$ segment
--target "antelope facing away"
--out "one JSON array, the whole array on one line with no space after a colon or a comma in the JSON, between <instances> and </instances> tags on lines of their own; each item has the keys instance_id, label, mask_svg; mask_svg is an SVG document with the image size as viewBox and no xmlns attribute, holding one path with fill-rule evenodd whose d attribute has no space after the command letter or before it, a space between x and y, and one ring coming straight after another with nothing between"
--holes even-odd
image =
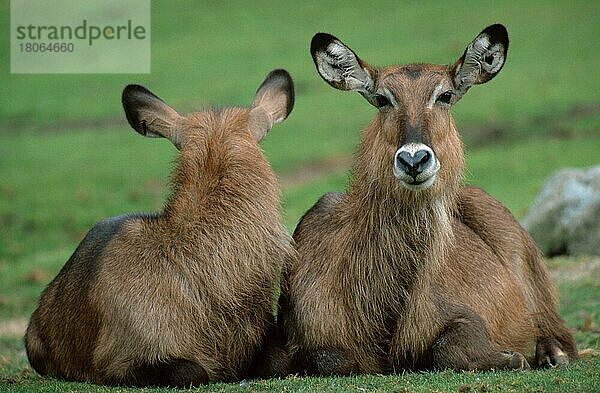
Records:
<instances>
[{"instance_id":1,"label":"antelope facing away","mask_svg":"<svg viewBox=\"0 0 600 393\"><path fill-rule=\"evenodd\" d=\"M274 324L273 311L275 291L282 265L296 254L280 217L280 191L276 177L257 144L272 126L286 118L292 109L294 100L293 81L285 70L275 70L268 75L257 91L251 107L214 109L182 116L145 88L138 85L129 85L123 90L122 100L127 119L134 130L145 136L168 138L180 151L172 178L172 193L163 211L157 214L129 214L103 220L92 228L56 277L43 292L38 308L33 314L25 336L27 355L32 366L39 374L100 384L189 386L215 381L232 381L246 376L254 366Z\"/></svg>"},{"instance_id":2,"label":"antelope facing away","mask_svg":"<svg viewBox=\"0 0 600 393\"><path fill-rule=\"evenodd\" d=\"M566 364L578 355L574 340L558 314L554 290L542 258L532 239L501 204L478 188L464 186L464 152L450 110L472 85L489 81L504 67L508 46L508 35L503 25L491 25L479 34L453 65L411 64L374 68L338 39L322 32L312 38L311 53L319 75L335 89L358 92L379 111L363 133L353 170L353 177L347 193L326 193L302 218L293 235L299 254L297 262L288 268L283 281L281 313L295 370L313 374L383 373L404 370L443 369L518 369L530 367L524 355L536 349L529 361L540 367Z\"/></svg>"}]
</instances>

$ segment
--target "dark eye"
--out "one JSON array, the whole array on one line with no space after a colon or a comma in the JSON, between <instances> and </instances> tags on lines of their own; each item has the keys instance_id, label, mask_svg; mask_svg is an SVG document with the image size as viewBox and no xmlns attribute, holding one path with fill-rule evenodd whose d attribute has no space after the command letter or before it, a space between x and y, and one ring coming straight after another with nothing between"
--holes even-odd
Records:
<instances>
[{"instance_id":1,"label":"dark eye","mask_svg":"<svg viewBox=\"0 0 600 393\"><path fill-rule=\"evenodd\" d=\"M375 94L374 98L375 106L377 106L379 108L387 106L391 104L388 98L383 95L379 94Z\"/></svg>"},{"instance_id":2,"label":"dark eye","mask_svg":"<svg viewBox=\"0 0 600 393\"><path fill-rule=\"evenodd\" d=\"M449 104L451 100L452 96L452 91L446 91L438 96L436 101L439 102L446 104Z\"/></svg>"}]
</instances>

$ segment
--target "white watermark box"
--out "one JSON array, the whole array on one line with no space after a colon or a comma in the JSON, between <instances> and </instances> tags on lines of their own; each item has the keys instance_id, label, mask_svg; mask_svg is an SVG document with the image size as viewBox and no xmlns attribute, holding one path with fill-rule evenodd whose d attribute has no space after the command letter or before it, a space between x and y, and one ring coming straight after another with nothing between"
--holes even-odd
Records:
<instances>
[{"instance_id":1,"label":"white watermark box","mask_svg":"<svg viewBox=\"0 0 600 393\"><path fill-rule=\"evenodd\" d=\"M150 73L151 58L150 31L150 0L10 0L11 18L10 22L11 48L11 73Z\"/></svg>"}]
</instances>

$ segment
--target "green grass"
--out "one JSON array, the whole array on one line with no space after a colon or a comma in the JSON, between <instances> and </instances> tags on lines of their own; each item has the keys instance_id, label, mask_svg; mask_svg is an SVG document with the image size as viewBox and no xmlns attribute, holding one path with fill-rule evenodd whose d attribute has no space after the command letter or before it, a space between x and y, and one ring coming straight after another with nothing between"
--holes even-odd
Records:
<instances>
[{"instance_id":1,"label":"green grass","mask_svg":"<svg viewBox=\"0 0 600 393\"><path fill-rule=\"evenodd\" d=\"M54 277L88 229L101 218L131 211L152 211L160 209L168 191L168 177L176 151L166 140L145 140L129 128L121 111L120 92L127 83L142 83L184 114L212 105L248 105L258 84L272 68L287 68L295 79L297 99L293 113L284 123L273 128L262 146L269 161L282 179L285 223L291 232L301 216L324 192L346 190L350 168L349 159L358 144L360 131L376 113L358 94L347 94L330 88L317 75L308 51L311 36L319 30L335 34L354 49L360 57L374 65L416 62L453 63L462 53L466 44L487 25L501 21L507 26L511 41L507 63L501 74L487 85L472 88L453 111L467 149L467 180L499 198L519 219L523 216L546 178L560 167L586 167L600 163L600 48L598 44L600 3L592 1L550 2L531 0L515 2L427 1L413 2L383 1L376 3L337 0L325 3L315 0L298 3L272 1L196 2L152 2L152 74L144 75L10 75L8 56L0 58L0 313L0 392L55 392L169 391L113 389L40 378L28 367L20 334L2 333L8 323L22 324L30 315L44 286ZM523 392L600 391L600 357L579 360L567 369L510 373L439 373L343 378L302 378L210 385L201 391L484 391ZM548 261L558 283L562 314L581 348L600 348L600 275L597 259L564 259ZM9 1L0 3L0 53L8 54Z\"/></svg>"},{"instance_id":2,"label":"green grass","mask_svg":"<svg viewBox=\"0 0 600 393\"><path fill-rule=\"evenodd\" d=\"M390 376L365 376L338 378L290 378L282 380L278 379L263 381L245 381L239 384L215 384L195 390L205 392L372 392L499 392L520 393L529 392L533 393L546 392L596 392L600 388L594 367L600 366L600 361L586 360L573 365L559 374L554 370L547 370L520 372L457 373L453 372L410 374ZM32 381L26 377L18 383L10 386L12 392L30 392L32 388L42 392L74 391L81 392L135 392L141 390L129 389L112 389L81 384L58 383L53 381ZM144 389L145 392L176 392L176 390L162 389Z\"/></svg>"}]
</instances>

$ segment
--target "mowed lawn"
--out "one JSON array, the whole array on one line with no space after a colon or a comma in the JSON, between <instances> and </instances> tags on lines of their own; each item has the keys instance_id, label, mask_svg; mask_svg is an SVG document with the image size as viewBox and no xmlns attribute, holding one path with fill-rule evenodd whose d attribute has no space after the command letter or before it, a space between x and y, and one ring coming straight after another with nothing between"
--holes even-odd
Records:
<instances>
[{"instance_id":1,"label":"mowed lawn","mask_svg":"<svg viewBox=\"0 0 600 393\"><path fill-rule=\"evenodd\" d=\"M152 73L145 75L10 75L8 39L0 40L0 216L0 391L33 392L109 392L137 390L68 383L39 377L29 368L22 343L23 329L45 285L55 276L89 228L101 218L132 211L157 211L168 194L168 177L177 152L167 140L144 139L128 127L119 101L122 88L129 83L144 84L183 114L210 106L249 105L257 86L273 68L287 68L296 82L296 108L285 122L274 127L262 145L266 156L281 179L283 198L282 213L291 232L300 217L324 192L345 190L361 130L376 112L360 95L332 90L316 73L308 50L312 35L320 30L335 34L372 65L418 62L453 63L476 34L489 24L500 22L507 26L511 41L506 65L497 78L485 85L473 87L452 111L466 146L468 183L480 186L507 205L518 219L524 215L546 178L558 168L600 165L600 45L596 39L600 33L600 3L589 1L553 2L407 2L311 1L292 3L272 1L234 2L155 1L152 5ZM505 373L419 373L390 376L363 376L348 378L302 378L209 385L200 391L419 391L600 392L600 358L587 356L565 369ZM600 349L600 260L594 257L552 259L548 263L557 283L562 314L582 348ZM0 3L0 25L9 26L9 2Z\"/></svg>"}]
</instances>

